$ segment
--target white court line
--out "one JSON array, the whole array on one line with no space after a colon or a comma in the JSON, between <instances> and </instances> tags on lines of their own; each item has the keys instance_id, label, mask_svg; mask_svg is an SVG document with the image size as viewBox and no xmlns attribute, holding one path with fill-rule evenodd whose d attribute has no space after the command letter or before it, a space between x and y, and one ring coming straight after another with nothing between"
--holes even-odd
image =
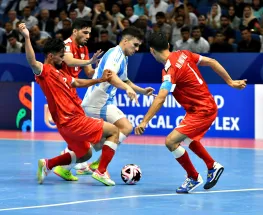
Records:
<instances>
[{"instance_id":1,"label":"white court line","mask_svg":"<svg viewBox=\"0 0 263 215\"><path fill-rule=\"evenodd\" d=\"M78 204L94 202L111 201L115 200L128 199L141 198L156 197L175 196L181 196L185 194L170 193L172 194L163 194L143 195L131 196L115 197L109 198L97 199L87 200L70 202L53 204L44 205L34 206L21 207L13 208L0 209L0 212L3 211L24 210L27 209L46 208L51 207L56 207L61 206ZM263 191L263 188L250 188L249 189L245 189L227 190L209 191L205 191L195 192L191 194L204 194L223 193L243 192L259 191Z\"/></svg>"}]
</instances>

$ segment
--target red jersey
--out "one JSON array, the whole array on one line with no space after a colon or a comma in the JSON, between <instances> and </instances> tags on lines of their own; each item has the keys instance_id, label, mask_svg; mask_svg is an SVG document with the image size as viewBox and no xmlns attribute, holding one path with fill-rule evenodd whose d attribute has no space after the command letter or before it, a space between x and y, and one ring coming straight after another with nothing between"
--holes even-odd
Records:
<instances>
[{"instance_id":1,"label":"red jersey","mask_svg":"<svg viewBox=\"0 0 263 215\"><path fill-rule=\"evenodd\" d=\"M88 48L85 46L80 46L75 43L72 38L72 36L64 41L65 45L65 54L70 53L74 55L72 56L76 59L87 60L89 60L89 55ZM71 67L67 66L67 64L63 62L62 67L63 71L68 72L66 73L75 78L78 78L78 76L82 68L78 66L76 67Z\"/></svg>"},{"instance_id":2,"label":"red jersey","mask_svg":"<svg viewBox=\"0 0 263 215\"><path fill-rule=\"evenodd\" d=\"M162 81L169 81L173 84L172 93L174 97L182 106L188 113L214 112L217 108L216 104L197 66L197 65L201 60L202 56L188 51L184 50L180 51L172 52L168 58L166 62L165 67L162 72Z\"/></svg>"},{"instance_id":3,"label":"red jersey","mask_svg":"<svg viewBox=\"0 0 263 215\"><path fill-rule=\"evenodd\" d=\"M74 78L65 73L61 70L55 69L52 65L48 64L43 64L43 68L41 74L36 76L36 81L40 86L47 100L49 109L52 117L57 126L57 127L70 121L72 117L79 115L84 116L85 114L78 101L71 86L71 84L74 80Z\"/></svg>"}]
</instances>

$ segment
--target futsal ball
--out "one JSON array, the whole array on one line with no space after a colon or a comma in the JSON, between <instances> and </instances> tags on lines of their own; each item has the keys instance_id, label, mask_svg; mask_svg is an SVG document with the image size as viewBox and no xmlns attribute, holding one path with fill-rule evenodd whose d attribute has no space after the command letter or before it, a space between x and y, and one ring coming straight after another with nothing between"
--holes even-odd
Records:
<instances>
[{"instance_id":1,"label":"futsal ball","mask_svg":"<svg viewBox=\"0 0 263 215\"><path fill-rule=\"evenodd\" d=\"M142 173L140 167L134 164L129 164L125 166L124 166L121 171L121 177L123 181L127 184L132 185L136 184L141 179Z\"/></svg>"}]
</instances>

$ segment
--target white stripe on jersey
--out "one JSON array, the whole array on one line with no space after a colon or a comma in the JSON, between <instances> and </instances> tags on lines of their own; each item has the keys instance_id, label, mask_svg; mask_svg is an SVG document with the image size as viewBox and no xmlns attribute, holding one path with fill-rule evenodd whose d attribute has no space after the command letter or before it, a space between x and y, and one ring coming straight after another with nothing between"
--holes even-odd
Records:
<instances>
[{"instance_id":1,"label":"white stripe on jersey","mask_svg":"<svg viewBox=\"0 0 263 215\"><path fill-rule=\"evenodd\" d=\"M102 76L104 69L108 69L116 73L120 79L124 81L128 80L127 73L127 58L124 54L120 46L116 46L116 47L110 49L105 53L96 69L93 79L99 78ZM89 106L101 108L102 107L106 104L112 104L116 93L117 88L107 82L103 82L105 83L100 83L91 87L89 87L86 93L82 103L82 106Z\"/></svg>"}]
</instances>

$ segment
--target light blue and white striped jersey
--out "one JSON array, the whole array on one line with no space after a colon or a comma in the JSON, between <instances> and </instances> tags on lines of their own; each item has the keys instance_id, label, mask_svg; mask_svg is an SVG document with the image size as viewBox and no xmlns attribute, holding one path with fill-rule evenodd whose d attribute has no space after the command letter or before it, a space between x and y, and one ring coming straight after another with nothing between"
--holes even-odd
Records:
<instances>
[{"instance_id":1,"label":"light blue and white striped jersey","mask_svg":"<svg viewBox=\"0 0 263 215\"><path fill-rule=\"evenodd\" d=\"M92 79L96 79L102 77L103 73L104 70L108 69L116 73L121 80L126 81L128 80L127 73L128 57L125 56L120 46L119 45L115 47L108 50L104 55L100 61L98 66L95 71L95 73ZM93 107L100 108L107 104L113 104L113 99L116 93L117 88L109 83L107 82L102 82L104 83L99 83L93 86L89 87L82 102L82 107L88 106Z\"/></svg>"}]
</instances>

